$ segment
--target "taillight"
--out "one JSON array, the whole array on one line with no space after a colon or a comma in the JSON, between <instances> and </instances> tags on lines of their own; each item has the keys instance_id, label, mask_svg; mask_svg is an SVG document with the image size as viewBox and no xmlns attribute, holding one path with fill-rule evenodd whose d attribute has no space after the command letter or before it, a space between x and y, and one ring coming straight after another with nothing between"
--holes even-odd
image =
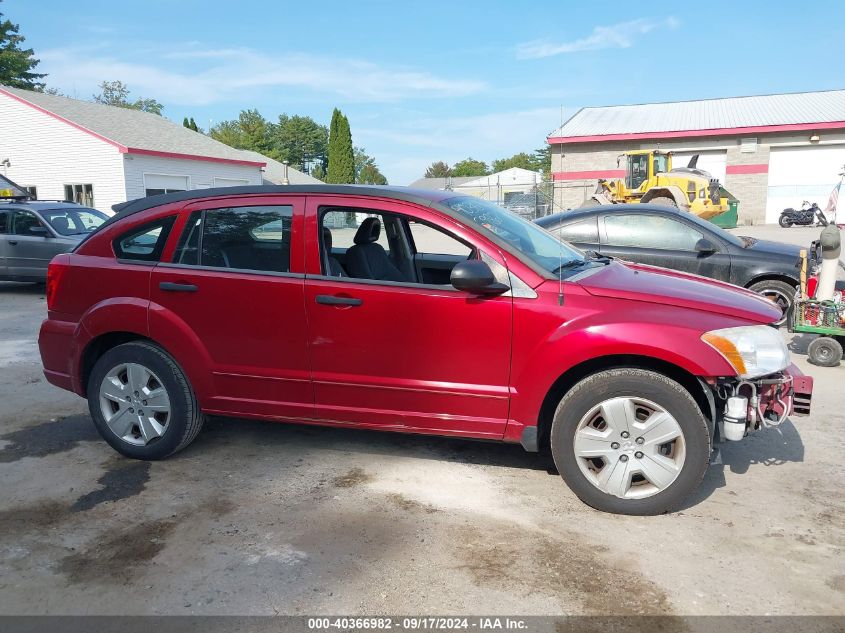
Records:
<instances>
[{"instance_id":1,"label":"taillight","mask_svg":"<svg viewBox=\"0 0 845 633\"><path fill-rule=\"evenodd\" d=\"M59 255L48 265L46 284L46 299L48 311L53 309L58 287L63 273L67 265L62 260L63 256Z\"/></svg>"}]
</instances>

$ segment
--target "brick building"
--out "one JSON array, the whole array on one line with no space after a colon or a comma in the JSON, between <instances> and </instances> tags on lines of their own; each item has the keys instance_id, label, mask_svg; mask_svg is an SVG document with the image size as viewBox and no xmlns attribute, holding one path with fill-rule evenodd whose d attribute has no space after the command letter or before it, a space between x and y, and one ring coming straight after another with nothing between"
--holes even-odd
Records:
<instances>
[{"instance_id":1,"label":"brick building","mask_svg":"<svg viewBox=\"0 0 845 633\"><path fill-rule=\"evenodd\" d=\"M698 167L707 170L740 200L739 224L776 222L780 211L787 206L797 207L805 200L816 202L823 208L845 165L845 90L770 95L681 102L582 108L546 139L551 146L555 207L563 209L577 207L594 191L599 178L625 178L624 161L617 165L617 157L625 151L656 148L672 151L674 167L685 166L693 154L699 154Z\"/></svg>"}]
</instances>

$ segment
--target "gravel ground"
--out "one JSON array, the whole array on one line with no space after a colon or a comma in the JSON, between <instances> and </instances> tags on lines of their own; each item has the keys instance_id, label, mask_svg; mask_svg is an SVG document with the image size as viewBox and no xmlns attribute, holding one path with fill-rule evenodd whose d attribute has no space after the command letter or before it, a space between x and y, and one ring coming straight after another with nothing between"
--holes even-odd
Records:
<instances>
[{"instance_id":1,"label":"gravel ground","mask_svg":"<svg viewBox=\"0 0 845 633\"><path fill-rule=\"evenodd\" d=\"M82 399L49 386L42 377L34 340L45 309L42 287L0 283L0 577L0 613L7 614L749 614L845 614L844 415L839 390L845 381L845 367L822 369L806 364L806 336L791 341L799 367L817 378L813 414L723 448L723 465L712 465L698 494L681 511L661 517L637 518L600 514L581 504L542 460L511 445L214 418L190 449L169 460L150 464L122 459L98 438ZM744 227L736 233L802 241L811 231Z\"/></svg>"}]
</instances>

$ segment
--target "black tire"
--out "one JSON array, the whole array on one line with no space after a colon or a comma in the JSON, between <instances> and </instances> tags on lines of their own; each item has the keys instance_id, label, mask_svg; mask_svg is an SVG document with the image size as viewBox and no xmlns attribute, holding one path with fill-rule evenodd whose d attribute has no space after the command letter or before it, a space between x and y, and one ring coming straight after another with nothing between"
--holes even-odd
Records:
<instances>
[{"instance_id":1,"label":"black tire","mask_svg":"<svg viewBox=\"0 0 845 633\"><path fill-rule=\"evenodd\" d=\"M808 351L808 359L810 363L824 367L834 367L839 365L843 355L843 348L839 341L833 338L824 336L815 339L809 344Z\"/></svg>"},{"instance_id":2,"label":"black tire","mask_svg":"<svg viewBox=\"0 0 845 633\"><path fill-rule=\"evenodd\" d=\"M781 215L779 219L779 225L783 228L789 228L794 224L785 215Z\"/></svg>"},{"instance_id":3,"label":"black tire","mask_svg":"<svg viewBox=\"0 0 845 633\"><path fill-rule=\"evenodd\" d=\"M619 368L593 374L576 384L563 398L556 409L550 435L551 450L556 467L566 483L581 500L595 509L612 513L631 515L655 515L674 510L697 489L708 467L711 449L711 436L706 419L692 395L678 383L662 374L653 371L630 368ZM616 397L642 398L657 404L674 417L681 429L685 443L686 457L678 477L663 490L645 498L635 499L624 499L602 491L581 472L574 451L575 434L581 420L596 405Z\"/></svg>"},{"instance_id":4,"label":"black tire","mask_svg":"<svg viewBox=\"0 0 845 633\"><path fill-rule=\"evenodd\" d=\"M778 327L785 324L793 306L796 290L796 286L780 280L763 280L748 286L748 289L764 295L780 307L783 312L782 318L775 323Z\"/></svg>"},{"instance_id":5,"label":"black tire","mask_svg":"<svg viewBox=\"0 0 845 633\"><path fill-rule=\"evenodd\" d=\"M111 348L99 358L92 369L87 386L89 410L96 427L105 441L118 452L127 457L142 460L158 460L163 459L187 447L201 430L204 420L192 388L182 370L171 356L154 344L146 342L131 342ZM142 365L152 371L160 380L167 393L170 403L170 413L162 435L143 446L131 444L120 437L108 426L100 406L99 394L100 386L107 374L120 363L133 363Z\"/></svg>"}]
</instances>

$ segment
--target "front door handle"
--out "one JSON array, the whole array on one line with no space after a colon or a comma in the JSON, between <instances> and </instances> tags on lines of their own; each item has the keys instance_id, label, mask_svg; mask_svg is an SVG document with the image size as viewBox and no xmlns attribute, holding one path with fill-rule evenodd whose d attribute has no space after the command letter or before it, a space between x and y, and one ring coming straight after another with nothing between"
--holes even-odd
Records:
<instances>
[{"instance_id":1,"label":"front door handle","mask_svg":"<svg viewBox=\"0 0 845 633\"><path fill-rule=\"evenodd\" d=\"M159 287L162 291L183 292L196 292L198 289L196 285L184 283L168 282L160 282Z\"/></svg>"},{"instance_id":2,"label":"front door handle","mask_svg":"<svg viewBox=\"0 0 845 633\"><path fill-rule=\"evenodd\" d=\"M316 302L319 304L341 306L360 306L363 302L361 298L345 297L326 295L316 295Z\"/></svg>"},{"instance_id":3,"label":"front door handle","mask_svg":"<svg viewBox=\"0 0 845 633\"><path fill-rule=\"evenodd\" d=\"M9 245L14 246L18 244L18 241L11 241L12 240L8 241L8 243Z\"/></svg>"}]
</instances>

